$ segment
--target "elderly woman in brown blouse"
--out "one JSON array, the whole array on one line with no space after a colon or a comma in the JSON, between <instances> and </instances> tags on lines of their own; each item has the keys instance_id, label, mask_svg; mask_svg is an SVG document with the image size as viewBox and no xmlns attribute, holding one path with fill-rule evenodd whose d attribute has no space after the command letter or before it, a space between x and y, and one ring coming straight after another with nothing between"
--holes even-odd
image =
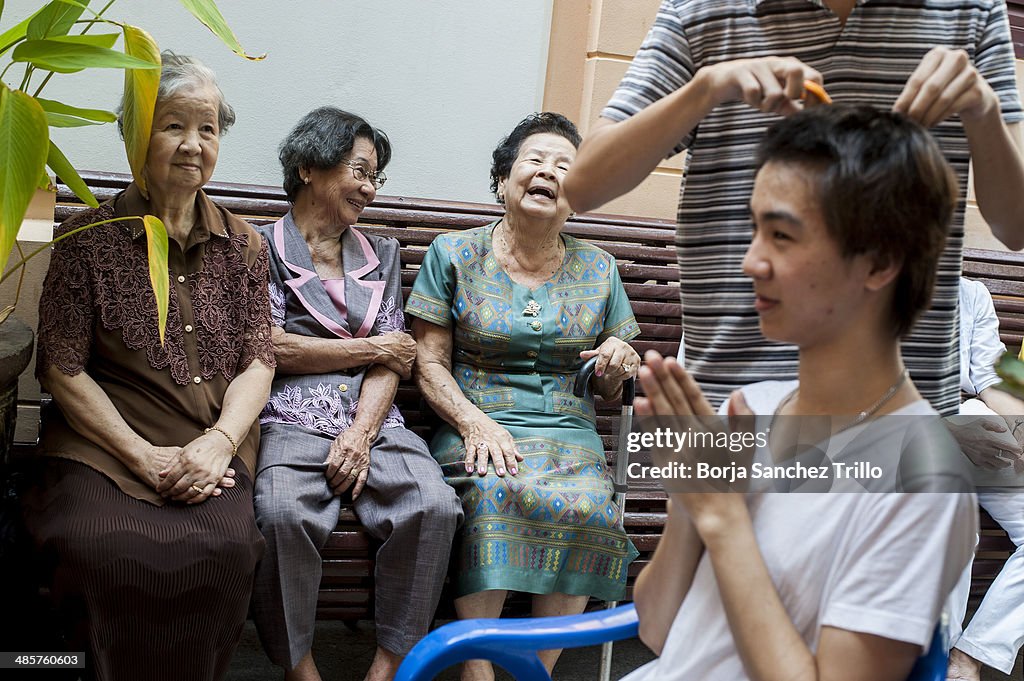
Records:
<instances>
[{"instance_id":1,"label":"elderly woman in brown blouse","mask_svg":"<svg viewBox=\"0 0 1024 681\"><path fill-rule=\"evenodd\" d=\"M162 219L169 235L170 307L164 344L159 339L154 295L148 282L147 245L138 220L115 221L86 231L55 246L40 305L37 376L61 409L58 417L44 425L41 450L47 457L42 483L28 496L26 513L30 531L52 576L52 593L71 649L84 650L92 675L99 679L220 679L226 672L245 619L254 570L264 545L253 518L251 479L260 435L256 418L268 396L275 362L270 340L267 245L251 227L212 202L201 189L215 169L220 137L235 119L210 70L192 58L165 53L145 172L149 196L134 184L106 204L65 221L61 233L92 222L149 213Z\"/></svg>"}]
</instances>

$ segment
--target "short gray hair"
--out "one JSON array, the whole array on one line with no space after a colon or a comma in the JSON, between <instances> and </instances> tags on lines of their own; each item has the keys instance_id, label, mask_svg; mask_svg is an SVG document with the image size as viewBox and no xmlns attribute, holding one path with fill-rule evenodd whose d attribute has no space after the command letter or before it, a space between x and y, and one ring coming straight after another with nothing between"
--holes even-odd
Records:
<instances>
[{"instance_id":1,"label":"short gray hair","mask_svg":"<svg viewBox=\"0 0 1024 681\"><path fill-rule=\"evenodd\" d=\"M161 70L157 96L157 101L173 96L187 89L207 85L212 86L218 95L218 127L219 135L224 135L235 122L236 118L234 110L226 101L223 93L219 86L215 73L197 58L186 55L181 55L165 49L161 54ZM118 128L123 139L124 95L116 111Z\"/></svg>"},{"instance_id":2,"label":"short gray hair","mask_svg":"<svg viewBox=\"0 0 1024 681\"><path fill-rule=\"evenodd\" d=\"M389 163L392 153L390 142L386 134L370 125L366 120L357 115L332 106L323 106L308 113L299 121L279 147L279 157L283 172L283 187L290 202L294 203L304 184L300 176L300 167L330 169L336 167L352 149L357 138L365 138L371 141L377 154L377 171L382 171Z\"/></svg>"}]
</instances>

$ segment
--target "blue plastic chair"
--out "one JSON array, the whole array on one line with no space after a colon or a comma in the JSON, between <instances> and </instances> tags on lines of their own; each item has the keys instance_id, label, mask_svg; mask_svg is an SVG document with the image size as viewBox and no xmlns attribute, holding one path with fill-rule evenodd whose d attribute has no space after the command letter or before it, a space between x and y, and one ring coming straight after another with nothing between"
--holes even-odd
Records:
<instances>
[{"instance_id":1,"label":"blue plastic chair","mask_svg":"<svg viewBox=\"0 0 1024 681\"><path fill-rule=\"evenodd\" d=\"M435 630L418 643L404 660L396 676L396 681L429 681L446 668L468 660L481 659L490 661L504 668L518 681L550 681L550 677L537 655L537 650L591 646L606 642L635 638L638 634L638 618L633 603L608 610L602 610L575 616L511 619L481 619L457 621ZM946 681L947 647L944 626L938 625L928 653L918 658L907 681Z\"/></svg>"}]
</instances>

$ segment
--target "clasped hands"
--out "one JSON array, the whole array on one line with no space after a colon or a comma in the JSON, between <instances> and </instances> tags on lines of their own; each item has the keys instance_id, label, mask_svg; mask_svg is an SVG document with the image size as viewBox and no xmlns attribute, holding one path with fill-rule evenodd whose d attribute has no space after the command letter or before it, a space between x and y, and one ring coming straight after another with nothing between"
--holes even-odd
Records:
<instances>
[{"instance_id":1,"label":"clasped hands","mask_svg":"<svg viewBox=\"0 0 1024 681\"><path fill-rule=\"evenodd\" d=\"M229 467L233 453L233 448L229 440L218 431L212 430L196 438L183 447L150 445L135 470L137 475L165 499L192 504L196 504L221 495L224 489L235 487L235 470Z\"/></svg>"},{"instance_id":2,"label":"clasped hands","mask_svg":"<svg viewBox=\"0 0 1024 681\"><path fill-rule=\"evenodd\" d=\"M894 110L929 128L958 114L965 123L977 122L999 109L998 97L984 78L976 69L965 51L939 46L931 49L923 58L911 75L893 106ZM739 100L762 112L788 115L801 110L805 80L821 84L824 80L819 72L793 57L763 57L722 62L699 69L696 80L703 86L709 108L725 102Z\"/></svg>"}]
</instances>

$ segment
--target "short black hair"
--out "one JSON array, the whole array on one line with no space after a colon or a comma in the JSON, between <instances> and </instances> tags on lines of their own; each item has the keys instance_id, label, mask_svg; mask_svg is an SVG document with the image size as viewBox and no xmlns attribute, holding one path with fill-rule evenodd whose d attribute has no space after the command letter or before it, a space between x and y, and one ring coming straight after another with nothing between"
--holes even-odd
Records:
<instances>
[{"instance_id":1,"label":"short black hair","mask_svg":"<svg viewBox=\"0 0 1024 681\"><path fill-rule=\"evenodd\" d=\"M377 171L383 170L390 161L392 152L389 139L383 131L375 128L358 115L330 106L325 106L316 109L303 116L279 147L279 158L283 171L283 187L290 202L295 203L299 190L304 186L298 170L302 167L328 169L336 167L352 149L357 138L368 138L374 145L377 156Z\"/></svg>"},{"instance_id":2,"label":"short black hair","mask_svg":"<svg viewBox=\"0 0 1024 681\"><path fill-rule=\"evenodd\" d=\"M501 141L492 153L491 181L490 190L500 202L504 202L497 195L499 181L508 177L523 141L532 135L546 133L561 135L578 149L581 142L581 137L574 123L564 116L553 112L533 113L520 121L510 134Z\"/></svg>"},{"instance_id":3,"label":"short black hair","mask_svg":"<svg viewBox=\"0 0 1024 681\"><path fill-rule=\"evenodd\" d=\"M828 230L844 258L870 253L886 264L891 258L903 264L896 281L890 318L895 336L906 336L921 313L928 307L934 286L938 260L944 248L959 195L955 176L934 139L922 126L900 114L863 105L838 105L812 107L775 123L767 132L757 150L757 169L770 162L805 165L814 170L818 200Z\"/></svg>"}]
</instances>

